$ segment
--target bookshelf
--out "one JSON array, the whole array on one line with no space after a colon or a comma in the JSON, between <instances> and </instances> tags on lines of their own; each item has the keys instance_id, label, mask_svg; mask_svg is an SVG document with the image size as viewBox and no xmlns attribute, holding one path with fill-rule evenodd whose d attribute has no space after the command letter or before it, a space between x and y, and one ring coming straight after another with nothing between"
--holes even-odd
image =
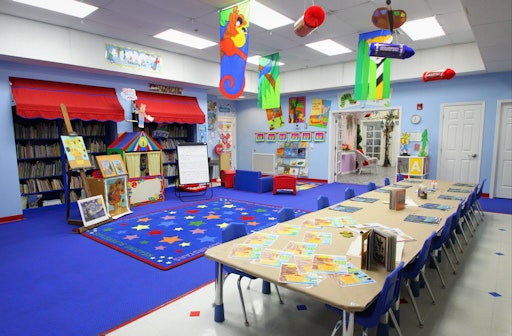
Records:
<instances>
[{"instance_id":1,"label":"bookshelf","mask_svg":"<svg viewBox=\"0 0 512 336\"><path fill-rule=\"evenodd\" d=\"M396 170L397 174L399 173L403 175L407 178L415 178L424 179L428 178L429 164L429 157L407 156L398 156L397 159Z\"/></svg>"},{"instance_id":2,"label":"bookshelf","mask_svg":"<svg viewBox=\"0 0 512 336\"><path fill-rule=\"evenodd\" d=\"M165 187L173 186L176 181L178 176L177 159L177 145L180 143L195 142L196 125L192 124L166 123L162 124L152 123L145 123L144 128L144 132L156 140L162 146L162 170L164 177ZM136 124L134 126L134 131L140 131Z\"/></svg>"},{"instance_id":3,"label":"bookshelf","mask_svg":"<svg viewBox=\"0 0 512 336\"><path fill-rule=\"evenodd\" d=\"M278 142L277 145L276 155L277 161L277 174L287 174L294 175L298 177L308 177L308 155L307 150L308 142L303 142L287 141L285 142Z\"/></svg>"},{"instance_id":4,"label":"bookshelf","mask_svg":"<svg viewBox=\"0 0 512 336\"><path fill-rule=\"evenodd\" d=\"M14 114L13 119L14 123L15 139L20 189L24 208L44 205L64 203L67 191L66 156L62 146L60 137L63 133L63 120L25 119ZM116 126L114 122L81 121L75 119L72 124L75 131L82 136L94 163L94 155L106 153L106 146L112 142L116 132ZM82 182L77 172L70 177L70 200L75 201L81 197Z\"/></svg>"}]
</instances>

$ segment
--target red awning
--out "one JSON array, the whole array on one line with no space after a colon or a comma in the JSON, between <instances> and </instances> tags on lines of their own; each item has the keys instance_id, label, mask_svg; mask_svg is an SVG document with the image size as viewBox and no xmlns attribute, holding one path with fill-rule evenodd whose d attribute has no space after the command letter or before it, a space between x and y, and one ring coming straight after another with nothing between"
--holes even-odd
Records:
<instances>
[{"instance_id":1,"label":"red awning","mask_svg":"<svg viewBox=\"0 0 512 336\"><path fill-rule=\"evenodd\" d=\"M205 123L205 114L201 109L195 97L172 95L149 92L136 91L137 99L136 104L139 109L141 104L145 104L146 108L145 113L154 118L154 122L161 123L176 123L199 124Z\"/></svg>"},{"instance_id":2,"label":"red awning","mask_svg":"<svg viewBox=\"0 0 512 336\"><path fill-rule=\"evenodd\" d=\"M10 77L11 87L16 107L16 113L20 116L26 118L63 119L60 103L66 106L70 120L71 119L107 121L114 121L118 122L124 120L124 110L118 100L115 89L83 85Z\"/></svg>"}]
</instances>

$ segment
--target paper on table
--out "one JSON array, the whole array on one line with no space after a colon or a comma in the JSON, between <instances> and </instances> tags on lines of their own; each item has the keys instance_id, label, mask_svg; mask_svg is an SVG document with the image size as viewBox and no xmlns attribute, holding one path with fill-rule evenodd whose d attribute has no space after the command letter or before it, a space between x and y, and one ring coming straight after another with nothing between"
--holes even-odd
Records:
<instances>
[{"instance_id":1,"label":"paper on table","mask_svg":"<svg viewBox=\"0 0 512 336\"><path fill-rule=\"evenodd\" d=\"M396 247L396 263L400 263L402 258L403 250L404 250L405 242L401 241L403 242L397 242Z\"/></svg>"},{"instance_id":2,"label":"paper on table","mask_svg":"<svg viewBox=\"0 0 512 336\"><path fill-rule=\"evenodd\" d=\"M351 256L359 257L361 254L361 249L362 239L361 235L358 235L354 241L353 241L349 247L349 248L346 253L346 255Z\"/></svg>"}]
</instances>

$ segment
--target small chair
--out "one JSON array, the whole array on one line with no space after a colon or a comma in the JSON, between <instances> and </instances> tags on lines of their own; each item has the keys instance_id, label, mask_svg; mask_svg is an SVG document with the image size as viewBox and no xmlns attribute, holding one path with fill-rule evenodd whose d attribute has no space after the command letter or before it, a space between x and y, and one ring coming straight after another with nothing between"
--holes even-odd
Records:
<instances>
[{"instance_id":1,"label":"small chair","mask_svg":"<svg viewBox=\"0 0 512 336\"><path fill-rule=\"evenodd\" d=\"M279 223L287 221L295 218L295 213L293 209L285 207L282 207L278 212L278 221Z\"/></svg>"},{"instance_id":2,"label":"small chair","mask_svg":"<svg viewBox=\"0 0 512 336\"><path fill-rule=\"evenodd\" d=\"M376 184L373 182L369 182L367 186L368 191L371 191L376 189Z\"/></svg>"},{"instance_id":3,"label":"small chair","mask_svg":"<svg viewBox=\"0 0 512 336\"><path fill-rule=\"evenodd\" d=\"M378 159L373 157L369 157L365 155L362 151L362 149L359 149L355 151L356 155L356 159L358 164L359 170L359 174L361 174L362 170L365 168L369 168L371 173L372 169L373 169L377 167Z\"/></svg>"},{"instance_id":4,"label":"small chair","mask_svg":"<svg viewBox=\"0 0 512 336\"><path fill-rule=\"evenodd\" d=\"M325 208L329 206L330 204L328 197L323 195L319 195L317 199L317 210L320 210Z\"/></svg>"},{"instance_id":5,"label":"small chair","mask_svg":"<svg viewBox=\"0 0 512 336\"><path fill-rule=\"evenodd\" d=\"M390 185L390 179L387 177L385 177L384 180L384 185L386 186Z\"/></svg>"},{"instance_id":6,"label":"small chair","mask_svg":"<svg viewBox=\"0 0 512 336\"><path fill-rule=\"evenodd\" d=\"M296 187L297 179L295 175L284 174L281 174L273 176L273 192L274 196L278 191L286 191L290 192L294 195L296 195Z\"/></svg>"},{"instance_id":7,"label":"small chair","mask_svg":"<svg viewBox=\"0 0 512 336\"><path fill-rule=\"evenodd\" d=\"M440 250L444 251L447 258L454 274L456 274L456 270L448 252L445 244L451 244L450 240L452 223L455 217L456 217L454 213L447 218L440 235L436 235L432 241L431 246L430 259L431 263L436 269L442 284L442 288L447 288L437 260L438 258L438 252L440 255L441 251Z\"/></svg>"},{"instance_id":8,"label":"small chair","mask_svg":"<svg viewBox=\"0 0 512 336\"><path fill-rule=\"evenodd\" d=\"M222 230L222 242L224 243L246 235L247 233L245 224L241 223L231 223ZM243 272L231 267L224 265L223 268L226 273L224 279L230 274L235 274L239 276L237 284L242 306L245 319L245 325L248 326L249 324L247 317L241 285L241 279L245 277L252 280L257 278L249 274ZM278 287L275 284L276 291L278 295L281 305L283 302L280 295Z\"/></svg>"},{"instance_id":9,"label":"small chair","mask_svg":"<svg viewBox=\"0 0 512 336\"><path fill-rule=\"evenodd\" d=\"M432 304L435 304L435 299L429 284L425 276L424 267L429 259L432 241L436 235L435 230L425 241L422 248L414 260L407 264L404 268L402 277L404 278L406 288L410 297L419 322L419 327L423 328L423 322L416 301L414 297L419 295L419 278L420 276L423 280L432 299Z\"/></svg>"},{"instance_id":10,"label":"small chair","mask_svg":"<svg viewBox=\"0 0 512 336\"><path fill-rule=\"evenodd\" d=\"M221 186L222 186L226 188L233 188L234 184L234 177L236 173L236 171L234 170L221 170L220 174L221 182Z\"/></svg>"},{"instance_id":11,"label":"small chair","mask_svg":"<svg viewBox=\"0 0 512 336\"><path fill-rule=\"evenodd\" d=\"M400 287L404 265L404 261L400 263L386 278L381 292L364 311L355 313L355 323L359 324L363 326L363 335L367 336L367 329L378 326L377 335L388 335L389 325L387 324L380 323L383 315L391 317L392 321L394 324L396 333L401 336L402 334L395 316L392 310L393 305L399 300ZM330 309L342 315L341 320L337 323L331 335L335 334L338 327L344 323L343 319L344 311L338 308L329 305L325 305Z\"/></svg>"},{"instance_id":12,"label":"small chair","mask_svg":"<svg viewBox=\"0 0 512 336\"><path fill-rule=\"evenodd\" d=\"M351 198L355 197L355 192L353 188L347 187L345 190L345 200L351 199Z\"/></svg>"},{"instance_id":13,"label":"small chair","mask_svg":"<svg viewBox=\"0 0 512 336\"><path fill-rule=\"evenodd\" d=\"M480 215L481 219L483 219L485 214L479 200L482 196L484 186L487 179L488 178L484 178L482 182L479 184L476 196L475 206L478 211Z\"/></svg>"}]
</instances>

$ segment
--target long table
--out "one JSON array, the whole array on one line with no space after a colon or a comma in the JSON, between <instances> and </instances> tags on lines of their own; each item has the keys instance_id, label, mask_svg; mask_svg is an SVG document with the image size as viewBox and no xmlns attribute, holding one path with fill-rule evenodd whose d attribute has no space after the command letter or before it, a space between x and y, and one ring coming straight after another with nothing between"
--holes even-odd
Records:
<instances>
[{"instance_id":1,"label":"long table","mask_svg":"<svg viewBox=\"0 0 512 336\"><path fill-rule=\"evenodd\" d=\"M425 240L433 231L440 232L448 216L455 212L460 200L440 199L438 195L448 195L460 197L466 199L475 186L463 184L458 184L448 181L437 181L437 190L428 192L428 199L421 199L417 194L417 189L420 183L430 188L432 180L419 180L415 179L402 181L358 196L359 197L378 199L373 203L354 200L347 200L324 209L309 213L284 223L301 225L308 219L313 221L317 218L349 216L361 223L378 223L391 228L398 228L416 240L405 242L401 259L406 265L413 260L421 249ZM215 322L224 322L223 297L223 265L227 265L267 281L311 297L319 301L341 309L346 312L347 323L343 323L343 335L353 335L354 325L354 313L362 311L372 302L382 289L384 281L388 274L383 268L376 268L362 270L376 282L358 286L342 287L336 281L329 277L322 281L316 286L312 286L279 282L279 268L269 267L256 264L249 260L229 257L233 245L243 242L247 237L240 238L206 250L205 257L217 262L215 305ZM346 255L349 248L356 236L350 238L340 234L343 228L325 227L321 230L332 233L332 243L328 245L318 245L314 253L334 255ZM394 188L405 188L407 200L414 202L417 206L408 205L402 210L389 210L389 192L384 192ZM271 249L283 249L289 241L301 241L307 228L302 227L296 236L282 235L272 244ZM409 215L432 216L441 218L439 224L429 224L408 222L403 220ZM426 203L433 203L451 206L448 210L427 209L420 206ZM351 213L332 210L337 205L357 207L362 209ZM361 262L360 257L352 256L347 256L349 262L358 267ZM270 227L261 231L271 233L274 228Z\"/></svg>"}]
</instances>

